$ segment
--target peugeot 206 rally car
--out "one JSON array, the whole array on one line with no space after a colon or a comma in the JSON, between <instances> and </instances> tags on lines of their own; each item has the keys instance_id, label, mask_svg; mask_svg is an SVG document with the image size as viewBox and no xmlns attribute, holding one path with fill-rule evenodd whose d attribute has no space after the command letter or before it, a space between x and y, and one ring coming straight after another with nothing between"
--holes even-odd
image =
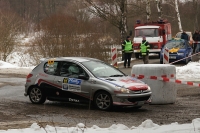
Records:
<instances>
[{"instance_id":1,"label":"peugeot 206 rally car","mask_svg":"<svg viewBox=\"0 0 200 133\"><path fill-rule=\"evenodd\" d=\"M43 59L40 64L35 67L27 76L25 87L25 91L24 95L29 97L30 101L35 104L43 104L47 99L51 101L60 101L78 103L93 103L98 109L103 110L107 110L111 109L113 105L130 106L137 108L139 108L149 101L152 92L149 86L141 81L135 78L126 75L122 72L116 68L100 60L92 58L80 57L58 57L60 58L47 59Z\"/></svg>"},{"instance_id":2,"label":"peugeot 206 rally car","mask_svg":"<svg viewBox=\"0 0 200 133\"><path fill-rule=\"evenodd\" d=\"M168 41L164 46L161 51L160 56L160 62L162 65L163 61L163 53L165 48L167 48L169 51L169 62L184 62L186 64L193 59L191 58L193 57L191 57L193 49L192 48L188 41L187 41L183 39L178 38L174 38L174 39Z\"/></svg>"}]
</instances>

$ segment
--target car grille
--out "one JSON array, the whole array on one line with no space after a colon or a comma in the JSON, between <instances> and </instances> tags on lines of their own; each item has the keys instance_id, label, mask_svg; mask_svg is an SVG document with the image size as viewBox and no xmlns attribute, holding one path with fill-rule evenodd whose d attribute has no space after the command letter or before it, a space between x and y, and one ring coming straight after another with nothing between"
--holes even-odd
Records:
<instances>
[{"instance_id":1,"label":"car grille","mask_svg":"<svg viewBox=\"0 0 200 133\"><path fill-rule=\"evenodd\" d=\"M148 100L150 97L151 96L146 96L144 97L132 98L128 98L128 101L131 102L144 101Z\"/></svg>"}]
</instances>

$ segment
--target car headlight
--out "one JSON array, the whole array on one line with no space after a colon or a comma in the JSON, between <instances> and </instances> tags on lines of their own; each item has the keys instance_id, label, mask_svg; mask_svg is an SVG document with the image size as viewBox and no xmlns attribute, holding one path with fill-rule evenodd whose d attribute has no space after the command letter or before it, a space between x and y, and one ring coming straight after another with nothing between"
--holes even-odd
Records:
<instances>
[{"instance_id":1,"label":"car headlight","mask_svg":"<svg viewBox=\"0 0 200 133\"><path fill-rule=\"evenodd\" d=\"M116 88L117 88L119 92L124 93L130 93L130 90L124 87L122 87L116 86Z\"/></svg>"},{"instance_id":2,"label":"car headlight","mask_svg":"<svg viewBox=\"0 0 200 133\"><path fill-rule=\"evenodd\" d=\"M150 89L149 85L147 91L151 91L151 87Z\"/></svg>"},{"instance_id":3,"label":"car headlight","mask_svg":"<svg viewBox=\"0 0 200 133\"><path fill-rule=\"evenodd\" d=\"M179 55L184 55L184 53L176 53Z\"/></svg>"}]
</instances>

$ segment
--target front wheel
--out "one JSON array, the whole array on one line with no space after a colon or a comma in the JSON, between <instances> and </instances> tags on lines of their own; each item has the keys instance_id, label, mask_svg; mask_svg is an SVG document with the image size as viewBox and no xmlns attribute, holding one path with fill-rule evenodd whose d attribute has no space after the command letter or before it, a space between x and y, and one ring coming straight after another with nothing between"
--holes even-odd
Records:
<instances>
[{"instance_id":1,"label":"front wheel","mask_svg":"<svg viewBox=\"0 0 200 133\"><path fill-rule=\"evenodd\" d=\"M43 104L46 100L46 96L42 90L38 87L32 87L30 90L29 97L30 101L35 104Z\"/></svg>"},{"instance_id":2,"label":"front wheel","mask_svg":"<svg viewBox=\"0 0 200 133\"><path fill-rule=\"evenodd\" d=\"M110 110L112 108L113 104L112 98L109 93L102 91L100 92L99 92L95 95L94 99L94 103L97 108L101 110Z\"/></svg>"}]
</instances>

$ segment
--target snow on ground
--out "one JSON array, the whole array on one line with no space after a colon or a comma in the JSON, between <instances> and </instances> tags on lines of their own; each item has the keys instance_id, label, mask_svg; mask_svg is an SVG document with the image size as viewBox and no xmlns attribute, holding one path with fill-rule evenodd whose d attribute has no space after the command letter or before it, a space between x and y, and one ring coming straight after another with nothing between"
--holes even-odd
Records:
<instances>
[{"instance_id":1,"label":"snow on ground","mask_svg":"<svg viewBox=\"0 0 200 133\"><path fill-rule=\"evenodd\" d=\"M126 133L199 133L200 131L200 118L199 118L192 120L192 123L186 124L181 124L175 123L177 122L168 125L164 125L160 126L154 123L150 120L149 119L143 122L137 127L133 126L130 128L122 124L114 124L107 128L101 128L96 125L94 125L91 127L87 127L82 123L77 124L77 126L75 127L53 127L48 125L44 128L41 128L37 123L33 123L30 127L31 128L19 129L10 129L6 131L7 130L0 130L0 133L123 133L121 132Z\"/></svg>"},{"instance_id":2,"label":"snow on ground","mask_svg":"<svg viewBox=\"0 0 200 133\"><path fill-rule=\"evenodd\" d=\"M33 133L54 133L52 132L61 133L123 133L174 133L200 133L200 118L196 118L190 123L182 124L178 124L177 122L169 124L170 125L159 125L153 122L152 120L148 119L143 122L137 127L133 126L129 128L125 125L119 123L119 124L108 125L108 128L101 128L97 126L99 125L94 125L91 127L86 127L83 123L79 123L76 127L53 127L48 125L44 128L40 127L37 123L33 123L29 128L19 129L0 130L0 133L28 133L26 132ZM186 65L180 67L176 67L176 78L179 79L190 80L194 81L194 79L200 79L200 62L191 62ZM15 65L6 62L0 61L0 73L10 73L27 74L35 67L20 67L15 64Z\"/></svg>"}]
</instances>

